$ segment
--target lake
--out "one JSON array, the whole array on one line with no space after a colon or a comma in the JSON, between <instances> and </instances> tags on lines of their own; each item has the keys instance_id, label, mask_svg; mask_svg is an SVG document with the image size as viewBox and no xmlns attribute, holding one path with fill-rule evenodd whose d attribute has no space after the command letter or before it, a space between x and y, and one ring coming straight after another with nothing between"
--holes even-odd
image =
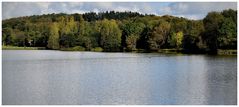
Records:
<instances>
[{"instance_id":1,"label":"lake","mask_svg":"<svg viewBox=\"0 0 239 107\"><path fill-rule=\"evenodd\" d=\"M150 53L115 53L93 52L71 52L47 50L2 50L2 102L4 105L27 104L52 104L56 105L61 104L104 105L118 104L122 105L147 105L172 105L176 104L189 105L193 104L194 105L200 104L207 105L233 105L237 104L237 56L220 56L198 55L183 55Z\"/></svg>"}]
</instances>

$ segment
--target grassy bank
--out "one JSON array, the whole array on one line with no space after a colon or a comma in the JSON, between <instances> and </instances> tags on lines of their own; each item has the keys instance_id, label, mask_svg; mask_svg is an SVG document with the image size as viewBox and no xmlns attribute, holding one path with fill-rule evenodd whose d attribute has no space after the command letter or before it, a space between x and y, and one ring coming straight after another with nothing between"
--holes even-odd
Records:
<instances>
[{"instance_id":1,"label":"grassy bank","mask_svg":"<svg viewBox=\"0 0 239 107\"><path fill-rule=\"evenodd\" d=\"M89 50L87 50L83 47L79 46L74 46L76 47L64 48L59 49L62 51L90 51L97 52L101 52L104 50L100 47L96 47Z\"/></svg>"},{"instance_id":2,"label":"grassy bank","mask_svg":"<svg viewBox=\"0 0 239 107\"><path fill-rule=\"evenodd\" d=\"M181 49L162 49L157 51L160 53L162 53L173 54L182 53L183 50Z\"/></svg>"},{"instance_id":3,"label":"grassy bank","mask_svg":"<svg viewBox=\"0 0 239 107\"><path fill-rule=\"evenodd\" d=\"M187 53L185 50L181 49L161 49L157 51L157 52L161 53L172 54L182 53L183 54L208 54L208 52L207 51L203 52L193 53ZM218 49L217 55L237 55L237 50L232 50Z\"/></svg>"},{"instance_id":4,"label":"grassy bank","mask_svg":"<svg viewBox=\"0 0 239 107\"><path fill-rule=\"evenodd\" d=\"M44 47L25 47L11 46L2 46L2 50L43 50L47 48Z\"/></svg>"},{"instance_id":5,"label":"grassy bank","mask_svg":"<svg viewBox=\"0 0 239 107\"><path fill-rule=\"evenodd\" d=\"M226 50L218 49L218 55L237 55L237 50Z\"/></svg>"}]
</instances>

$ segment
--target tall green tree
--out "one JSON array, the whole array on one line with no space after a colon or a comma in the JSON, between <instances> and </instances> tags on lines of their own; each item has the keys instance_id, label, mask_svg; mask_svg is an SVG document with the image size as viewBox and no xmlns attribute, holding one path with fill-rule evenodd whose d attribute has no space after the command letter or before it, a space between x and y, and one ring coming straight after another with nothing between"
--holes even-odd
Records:
<instances>
[{"instance_id":1,"label":"tall green tree","mask_svg":"<svg viewBox=\"0 0 239 107\"><path fill-rule=\"evenodd\" d=\"M169 33L170 29L170 23L166 22L168 21L163 21L158 25L160 26L156 26L151 33L149 37L149 40L148 41L150 50L157 50L161 48L164 43L165 43Z\"/></svg>"},{"instance_id":2,"label":"tall green tree","mask_svg":"<svg viewBox=\"0 0 239 107\"><path fill-rule=\"evenodd\" d=\"M237 26L232 19L233 18L225 18L222 23L221 27L219 29L219 37L218 35L219 48L228 49L236 49L237 41Z\"/></svg>"},{"instance_id":3,"label":"tall green tree","mask_svg":"<svg viewBox=\"0 0 239 107\"><path fill-rule=\"evenodd\" d=\"M26 41L26 37L25 32L21 31L17 29L14 29L13 33L14 31L13 35L13 39L12 40L14 41L14 45L17 46L24 46L25 48L26 44L25 45Z\"/></svg>"},{"instance_id":4,"label":"tall green tree","mask_svg":"<svg viewBox=\"0 0 239 107\"><path fill-rule=\"evenodd\" d=\"M129 21L127 22L121 27L122 31L122 45L126 47L128 51L129 50L135 50L137 45L137 41L140 39L142 31L143 31L145 26L144 24L140 22Z\"/></svg>"},{"instance_id":5,"label":"tall green tree","mask_svg":"<svg viewBox=\"0 0 239 107\"><path fill-rule=\"evenodd\" d=\"M136 44L139 37L139 36L133 34L129 35L126 39L126 45L127 45L126 49L129 51L136 50Z\"/></svg>"},{"instance_id":6,"label":"tall green tree","mask_svg":"<svg viewBox=\"0 0 239 107\"><path fill-rule=\"evenodd\" d=\"M226 10L223 10L222 15L226 18L231 18L235 24L236 22L237 24L237 11L235 10L230 9Z\"/></svg>"},{"instance_id":7,"label":"tall green tree","mask_svg":"<svg viewBox=\"0 0 239 107\"><path fill-rule=\"evenodd\" d=\"M184 35L182 31L179 31L181 32L173 33L170 39L170 45L177 48L178 49L182 48L182 44L183 36Z\"/></svg>"},{"instance_id":8,"label":"tall green tree","mask_svg":"<svg viewBox=\"0 0 239 107\"><path fill-rule=\"evenodd\" d=\"M118 26L115 20L109 20L106 19L102 20L101 24L100 33L101 37L100 38L100 45L103 47L104 51L118 51L120 50L121 40L121 35L122 35L121 31Z\"/></svg>"},{"instance_id":9,"label":"tall green tree","mask_svg":"<svg viewBox=\"0 0 239 107\"><path fill-rule=\"evenodd\" d=\"M13 43L13 32L11 28L7 27L5 28L3 28L2 33L2 41L3 45L11 45L9 44Z\"/></svg>"},{"instance_id":10,"label":"tall green tree","mask_svg":"<svg viewBox=\"0 0 239 107\"><path fill-rule=\"evenodd\" d=\"M190 20L192 21L188 21L188 25L186 33L185 31L186 36L184 38L183 46L184 50L185 50L189 51L194 52L198 50L204 50L202 51L206 50L207 46L205 42L205 41L202 40L202 36L205 31L203 21L199 20Z\"/></svg>"},{"instance_id":11,"label":"tall green tree","mask_svg":"<svg viewBox=\"0 0 239 107\"><path fill-rule=\"evenodd\" d=\"M47 47L51 49L59 49L60 48L59 43L59 32L58 34L59 29L58 25L56 22L54 23L50 26L50 34L49 32L50 36L49 34L48 44Z\"/></svg>"},{"instance_id":12,"label":"tall green tree","mask_svg":"<svg viewBox=\"0 0 239 107\"><path fill-rule=\"evenodd\" d=\"M211 12L209 13L208 13L206 17L203 20L205 30L205 34L204 37L203 37L207 44L212 54L213 53L217 53L218 45L218 41L219 29L224 19L223 15L222 15L218 12Z\"/></svg>"}]
</instances>

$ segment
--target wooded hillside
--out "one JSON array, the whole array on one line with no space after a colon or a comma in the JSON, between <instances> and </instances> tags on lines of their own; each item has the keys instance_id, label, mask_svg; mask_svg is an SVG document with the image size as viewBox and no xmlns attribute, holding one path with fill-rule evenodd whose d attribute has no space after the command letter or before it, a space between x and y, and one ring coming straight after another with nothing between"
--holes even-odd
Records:
<instances>
[{"instance_id":1,"label":"wooded hillside","mask_svg":"<svg viewBox=\"0 0 239 107\"><path fill-rule=\"evenodd\" d=\"M2 21L2 41L3 45L34 47L45 47L49 49L65 50L70 49L91 51L89 50L100 49L104 51L131 51L139 49L150 51L157 51L161 49L174 49L183 50L189 53L200 53L205 52L216 53L218 49L237 49L237 11L230 9L219 12L211 12L202 20L190 20L185 18L166 15L165 16L145 15L134 12L114 12L114 11L99 13L97 14L93 12L82 14L63 14L65 13L56 14L38 15L22 17L7 19Z\"/></svg>"}]
</instances>

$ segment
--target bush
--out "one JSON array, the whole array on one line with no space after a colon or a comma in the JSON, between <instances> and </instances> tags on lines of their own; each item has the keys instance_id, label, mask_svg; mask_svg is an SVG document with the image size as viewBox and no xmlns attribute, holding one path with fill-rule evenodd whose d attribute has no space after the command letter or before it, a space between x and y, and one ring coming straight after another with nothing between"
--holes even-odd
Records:
<instances>
[{"instance_id":1,"label":"bush","mask_svg":"<svg viewBox=\"0 0 239 107\"><path fill-rule=\"evenodd\" d=\"M74 52L75 51L85 51L85 48L81 46L76 46L72 48Z\"/></svg>"},{"instance_id":2,"label":"bush","mask_svg":"<svg viewBox=\"0 0 239 107\"><path fill-rule=\"evenodd\" d=\"M74 46L76 47L66 48L62 48L59 50L66 51L85 51L85 48L81 46Z\"/></svg>"},{"instance_id":3,"label":"bush","mask_svg":"<svg viewBox=\"0 0 239 107\"><path fill-rule=\"evenodd\" d=\"M104 50L100 47L96 47L92 49L91 50L91 51L100 52L102 52Z\"/></svg>"}]
</instances>

